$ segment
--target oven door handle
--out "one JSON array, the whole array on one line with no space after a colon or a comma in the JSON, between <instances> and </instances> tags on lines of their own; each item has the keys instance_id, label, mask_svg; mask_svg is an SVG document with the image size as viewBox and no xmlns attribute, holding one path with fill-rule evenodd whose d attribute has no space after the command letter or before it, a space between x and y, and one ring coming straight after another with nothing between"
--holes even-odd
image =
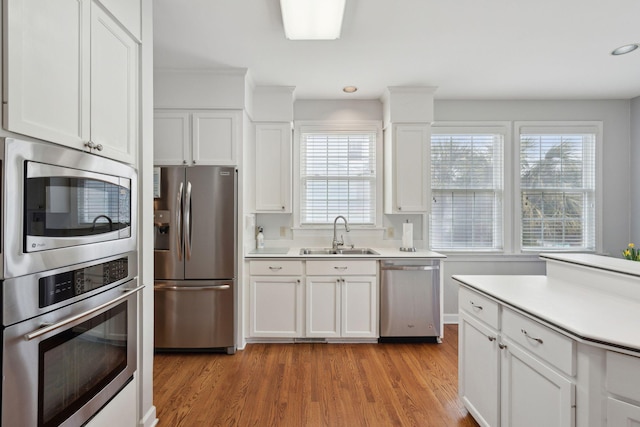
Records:
<instances>
[{"instance_id":1,"label":"oven door handle","mask_svg":"<svg viewBox=\"0 0 640 427\"><path fill-rule=\"evenodd\" d=\"M88 317L97 312L122 301L141 290L146 286L142 285L135 288L126 288L125 293L117 297L110 301L86 311L70 317L56 323L42 327L24 336L27 341L32 340L83 318Z\"/></svg>"}]
</instances>

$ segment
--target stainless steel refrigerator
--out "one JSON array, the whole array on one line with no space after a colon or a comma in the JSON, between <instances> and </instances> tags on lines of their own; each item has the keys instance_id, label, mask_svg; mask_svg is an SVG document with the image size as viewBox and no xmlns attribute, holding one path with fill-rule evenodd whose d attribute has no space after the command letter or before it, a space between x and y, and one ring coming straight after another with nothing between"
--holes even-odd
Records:
<instances>
[{"instance_id":1,"label":"stainless steel refrigerator","mask_svg":"<svg viewBox=\"0 0 640 427\"><path fill-rule=\"evenodd\" d=\"M155 349L160 350L225 350L230 354L235 353L235 322L236 250L237 177L235 167L205 166L183 167L157 167L154 178L154 251Z\"/></svg>"}]
</instances>

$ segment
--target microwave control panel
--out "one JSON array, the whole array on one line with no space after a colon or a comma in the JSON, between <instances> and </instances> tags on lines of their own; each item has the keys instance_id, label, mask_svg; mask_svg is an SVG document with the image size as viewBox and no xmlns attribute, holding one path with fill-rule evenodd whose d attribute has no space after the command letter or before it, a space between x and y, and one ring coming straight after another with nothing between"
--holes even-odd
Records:
<instances>
[{"instance_id":1,"label":"microwave control panel","mask_svg":"<svg viewBox=\"0 0 640 427\"><path fill-rule=\"evenodd\" d=\"M126 278L129 276L128 265L128 258L124 257L118 259L74 270L43 277L39 279L39 307L43 308L75 297Z\"/></svg>"}]
</instances>

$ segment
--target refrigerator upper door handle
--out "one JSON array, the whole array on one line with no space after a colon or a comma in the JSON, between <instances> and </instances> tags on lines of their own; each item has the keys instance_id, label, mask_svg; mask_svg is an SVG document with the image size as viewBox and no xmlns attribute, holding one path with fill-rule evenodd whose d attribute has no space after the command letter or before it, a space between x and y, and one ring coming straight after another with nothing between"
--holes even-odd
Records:
<instances>
[{"instance_id":1,"label":"refrigerator upper door handle","mask_svg":"<svg viewBox=\"0 0 640 427\"><path fill-rule=\"evenodd\" d=\"M175 225L177 244L178 260L182 262L182 247L183 243L182 222L182 207L183 189L185 183L181 182L179 188L178 195L177 193L175 212L176 210L176 227Z\"/></svg>"},{"instance_id":2,"label":"refrigerator upper door handle","mask_svg":"<svg viewBox=\"0 0 640 427\"><path fill-rule=\"evenodd\" d=\"M187 182L186 190L185 209L185 213L184 217L185 225L184 229L185 235L185 257L187 260L191 258L192 250L192 235L191 231L192 225L191 200L192 190L192 186L191 182Z\"/></svg>"}]
</instances>

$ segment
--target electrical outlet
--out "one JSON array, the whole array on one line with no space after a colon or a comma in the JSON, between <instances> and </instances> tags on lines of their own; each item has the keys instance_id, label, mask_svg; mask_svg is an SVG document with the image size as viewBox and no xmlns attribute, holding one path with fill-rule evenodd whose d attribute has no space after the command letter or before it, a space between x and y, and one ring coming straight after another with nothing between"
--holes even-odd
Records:
<instances>
[{"instance_id":1,"label":"electrical outlet","mask_svg":"<svg viewBox=\"0 0 640 427\"><path fill-rule=\"evenodd\" d=\"M280 237L286 237L287 235L287 227L280 227Z\"/></svg>"},{"instance_id":2,"label":"electrical outlet","mask_svg":"<svg viewBox=\"0 0 640 427\"><path fill-rule=\"evenodd\" d=\"M387 234L388 238L393 238L394 236L394 228L392 227L388 227L387 230Z\"/></svg>"}]
</instances>

